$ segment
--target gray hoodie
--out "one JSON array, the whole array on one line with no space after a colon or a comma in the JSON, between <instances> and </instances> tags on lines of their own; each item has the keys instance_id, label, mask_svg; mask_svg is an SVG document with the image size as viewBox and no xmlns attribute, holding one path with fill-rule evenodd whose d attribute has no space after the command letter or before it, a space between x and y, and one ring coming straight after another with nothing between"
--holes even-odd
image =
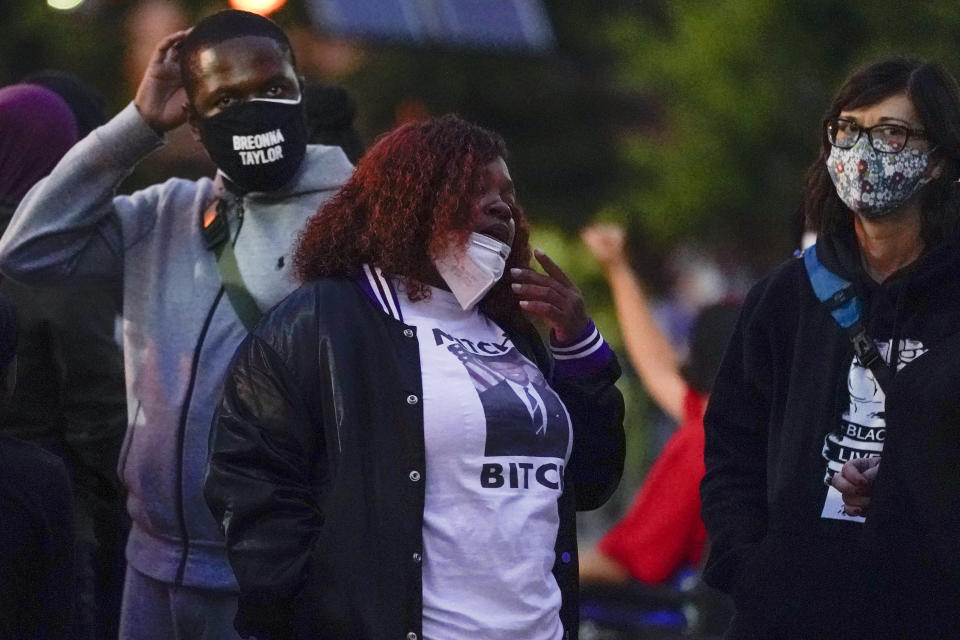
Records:
<instances>
[{"instance_id":1,"label":"gray hoodie","mask_svg":"<svg viewBox=\"0 0 960 640\"><path fill-rule=\"evenodd\" d=\"M132 104L72 148L48 177L36 184L22 201L0 242L0 271L27 285L122 282L124 358L129 423L117 470L128 491L127 507L134 523L127 547L127 560L139 571L160 581L207 588L236 589L219 528L202 498L202 484L208 452L208 435L226 367L246 332L223 291L215 256L206 246L200 232L200 216L215 197L214 181L173 179L127 196L114 196L115 188L139 160L163 143ZM352 167L339 147L310 146L294 180L277 192L246 194L241 200L229 195L228 219L240 273L261 310L268 310L297 286L291 270L293 246L305 222L349 177Z\"/></svg>"}]
</instances>

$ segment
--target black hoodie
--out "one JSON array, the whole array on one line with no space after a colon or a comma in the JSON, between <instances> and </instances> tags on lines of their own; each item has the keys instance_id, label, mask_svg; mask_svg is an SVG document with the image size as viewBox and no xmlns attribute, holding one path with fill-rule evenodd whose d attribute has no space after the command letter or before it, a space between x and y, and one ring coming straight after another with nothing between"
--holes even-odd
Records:
<instances>
[{"instance_id":1,"label":"black hoodie","mask_svg":"<svg viewBox=\"0 0 960 640\"><path fill-rule=\"evenodd\" d=\"M849 339L814 295L801 259L789 260L751 290L717 378L706 416L706 474L701 487L703 515L713 547L705 573L707 582L732 594L738 608L730 638L960 637L960 485L960 441L956 434L960 427L960 242L955 238L931 250L914 263L878 285L864 274L852 230L822 239L817 252L825 267L853 282L862 301L867 331L889 362L890 344L897 345L892 358L898 370L887 389L879 389L870 373L856 362ZM842 517L837 493L829 501L826 480L849 458L882 454L883 459L867 522Z\"/></svg>"}]
</instances>

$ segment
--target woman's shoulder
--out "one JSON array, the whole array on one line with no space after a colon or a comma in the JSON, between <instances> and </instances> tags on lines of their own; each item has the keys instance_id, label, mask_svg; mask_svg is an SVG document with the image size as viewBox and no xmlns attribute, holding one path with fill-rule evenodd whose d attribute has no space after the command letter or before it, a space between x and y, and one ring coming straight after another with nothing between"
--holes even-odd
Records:
<instances>
[{"instance_id":1,"label":"woman's shoulder","mask_svg":"<svg viewBox=\"0 0 960 640\"><path fill-rule=\"evenodd\" d=\"M328 316L350 316L364 301L362 292L350 277L342 276L330 276L304 282L266 313L255 331L257 335L264 338L279 331L287 332L299 328L312 330Z\"/></svg>"},{"instance_id":2,"label":"woman's shoulder","mask_svg":"<svg viewBox=\"0 0 960 640\"><path fill-rule=\"evenodd\" d=\"M785 294L792 294L797 292L801 285L805 284L807 280L802 254L798 254L786 260L775 267L753 285L751 292L764 293L768 295Z\"/></svg>"},{"instance_id":3,"label":"woman's shoulder","mask_svg":"<svg viewBox=\"0 0 960 640\"><path fill-rule=\"evenodd\" d=\"M796 321L800 314L808 310L811 304L816 302L801 256L796 256L780 264L753 285L746 296L743 307L743 318L755 322L762 322L766 320L785 320L791 323Z\"/></svg>"},{"instance_id":4,"label":"woman's shoulder","mask_svg":"<svg viewBox=\"0 0 960 640\"><path fill-rule=\"evenodd\" d=\"M268 314L272 315L278 313L295 313L306 307L314 307L318 310L331 305L340 306L351 303L360 291L352 278L345 276L329 276L307 281L302 283L275 306Z\"/></svg>"},{"instance_id":5,"label":"woman's shoulder","mask_svg":"<svg viewBox=\"0 0 960 640\"><path fill-rule=\"evenodd\" d=\"M810 288L802 253L798 254L784 261L772 269L753 286L751 293L756 296L760 295L765 297L776 296L795 296L805 288Z\"/></svg>"}]
</instances>

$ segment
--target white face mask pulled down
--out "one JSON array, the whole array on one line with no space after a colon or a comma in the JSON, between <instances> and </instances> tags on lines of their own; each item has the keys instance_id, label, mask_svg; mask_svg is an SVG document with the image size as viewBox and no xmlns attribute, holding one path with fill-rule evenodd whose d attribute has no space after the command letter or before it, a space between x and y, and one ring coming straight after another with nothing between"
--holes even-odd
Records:
<instances>
[{"instance_id":1,"label":"white face mask pulled down","mask_svg":"<svg viewBox=\"0 0 960 640\"><path fill-rule=\"evenodd\" d=\"M452 246L444 256L434 262L435 267L464 310L471 310L500 279L503 275L510 250L510 246L489 236L474 232L470 234L466 248L462 250Z\"/></svg>"}]
</instances>

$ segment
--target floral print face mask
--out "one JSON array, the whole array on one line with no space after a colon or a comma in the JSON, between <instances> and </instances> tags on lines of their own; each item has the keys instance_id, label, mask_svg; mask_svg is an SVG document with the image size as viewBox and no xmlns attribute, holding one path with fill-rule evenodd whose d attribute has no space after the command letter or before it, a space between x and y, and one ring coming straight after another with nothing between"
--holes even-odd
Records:
<instances>
[{"instance_id":1,"label":"floral print face mask","mask_svg":"<svg viewBox=\"0 0 960 640\"><path fill-rule=\"evenodd\" d=\"M925 175L930 153L907 148L896 154L884 153L875 150L870 144L867 136L863 135L851 149L833 147L826 163L838 196L849 209L868 218L878 218L894 210L916 193L918 189L931 180Z\"/></svg>"}]
</instances>

